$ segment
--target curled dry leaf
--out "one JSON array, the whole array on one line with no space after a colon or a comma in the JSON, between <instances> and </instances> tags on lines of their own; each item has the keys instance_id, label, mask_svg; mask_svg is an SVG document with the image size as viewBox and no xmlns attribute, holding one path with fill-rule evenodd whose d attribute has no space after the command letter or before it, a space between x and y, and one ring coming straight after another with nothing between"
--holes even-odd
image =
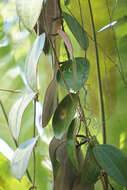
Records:
<instances>
[{"instance_id":1,"label":"curled dry leaf","mask_svg":"<svg viewBox=\"0 0 127 190\"><path fill-rule=\"evenodd\" d=\"M77 178L79 174L78 172L73 166L68 156L66 148L66 134L61 138L63 139L59 140L54 137L52 140L50 144L49 151L51 161L52 161L55 154L56 154L56 159L58 163L59 161L59 167L57 171L57 173L55 173L54 183L54 187L53 190L68 190L72 189L73 184L76 179ZM78 149L77 152L78 156L79 156L81 152ZM80 156L79 163L82 159ZM54 166L53 167L54 169Z\"/></svg>"},{"instance_id":2,"label":"curled dry leaf","mask_svg":"<svg viewBox=\"0 0 127 190\"><path fill-rule=\"evenodd\" d=\"M57 33L61 36L65 43L67 47L71 57L73 60L73 49L71 41L69 37L64 31L60 30L58 30Z\"/></svg>"},{"instance_id":3,"label":"curled dry leaf","mask_svg":"<svg viewBox=\"0 0 127 190\"><path fill-rule=\"evenodd\" d=\"M45 94L43 107L42 118L42 126L45 127L46 127L46 126L51 118L51 117L55 110L57 106L57 84L56 77L54 77L50 83L47 89Z\"/></svg>"}]
</instances>

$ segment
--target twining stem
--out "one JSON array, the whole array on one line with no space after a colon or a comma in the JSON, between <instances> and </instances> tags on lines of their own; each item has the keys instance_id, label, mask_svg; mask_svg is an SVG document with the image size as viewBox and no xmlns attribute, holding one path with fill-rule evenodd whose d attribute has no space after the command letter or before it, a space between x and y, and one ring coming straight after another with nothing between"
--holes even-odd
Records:
<instances>
[{"instance_id":1,"label":"twining stem","mask_svg":"<svg viewBox=\"0 0 127 190\"><path fill-rule=\"evenodd\" d=\"M85 128L87 138L91 137L90 131L89 131L87 123L85 116L84 111L81 104L79 95L78 95L79 109L80 107L79 111L80 109L81 120L83 121Z\"/></svg>"},{"instance_id":2,"label":"twining stem","mask_svg":"<svg viewBox=\"0 0 127 190\"><path fill-rule=\"evenodd\" d=\"M0 101L0 105L2 109L6 122L8 126L9 129L9 124L8 117L3 104L1 100ZM27 178L29 179L30 183L33 183L30 175L28 169L26 170ZM13 137L14 136L12 136L14 143L17 149L18 147L19 146L17 142Z\"/></svg>"},{"instance_id":3,"label":"twining stem","mask_svg":"<svg viewBox=\"0 0 127 190\"><path fill-rule=\"evenodd\" d=\"M105 113L104 103L103 96L103 92L101 80L100 68L99 59L98 47L97 44L96 33L95 29L93 16L91 4L90 0L88 0L89 7L91 19L92 26L94 39L95 49L96 54L97 70L98 79L99 89L100 100L101 112L102 123L103 131L103 144L106 144L106 128Z\"/></svg>"},{"instance_id":4,"label":"twining stem","mask_svg":"<svg viewBox=\"0 0 127 190\"><path fill-rule=\"evenodd\" d=\"M92 10L91 4L90 0L88 0L89 7L91 19L92 26L94 39L95 48L96 54L97 70L98 77L99 89L100 100L101 112L102 123L103 133L103 144L106 144L106 128L105 113L104 103L103 96L103 92L101 80L100 68L99 61L99 56L97 43L96 34L94 23L93 15ZM106 190L108 189L108 179L107 175L105 175L104 180L106 188Z\"/></svg>"}]
</instances>

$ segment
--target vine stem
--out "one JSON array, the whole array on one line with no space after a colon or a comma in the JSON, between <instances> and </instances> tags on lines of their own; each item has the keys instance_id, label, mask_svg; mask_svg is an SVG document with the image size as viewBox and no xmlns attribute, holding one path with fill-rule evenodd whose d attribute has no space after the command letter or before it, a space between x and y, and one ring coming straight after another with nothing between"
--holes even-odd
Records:
<instances>
[{"instance_id":1,"label":"vine stem","mask_svg":"<svg viewBox=\"0 0 127 190\"><path fill-rule=\"evenodd\" d=\"M92 26L94 39L95 48L96 54L97 70L98 79L99 89L100 100L101 110L102 125L103 129L103 144L106 144L106 128L105 113L104 103L103 96L103 92L101 80L101 75L100 71L99 58L98 48L97 44L96 33L95 29L93 16L91 4L90 0L88 0L89 7L91 19Z\"/></svg>"},{"instance_id":2,"label":"vine stem","mask_svg":"<svg viewBox=\"0 0 127 190\"><path fill-rule=\"evenodd\" d=\"M105 113L104 103L103 96L103 92L101 80L100 66L99 61L99 56L97 43L96 34L94 22L93 14L90 0L88 0L88 2L90 13L91 20L93 33L95 47L96 55L97 70L98 78L99 90L101 109L102 126L103 130L103 144L106 144L106 128ZM108 190L108 178L106 174L104 178L104 179L106 190Z\"/></svg>"},{"instance_id":3,"label":"vine stem","mask_svg":"<svg viewBox=\"0 0 127 190\"><path fill-rule=\"evenodd\" d=\"M3 104L1 100L0 101L0 105L2 109L4 116L5 119L8 126L9 129L9 123L7 114ZM26 171L27 178L28 178L30 183L33 183L30 175L28 169ZM17 149L18 147L19 146L17 142L13 137L12 135L12 138Z\"/></svg>"},{"instance_id":4,"label":"vine stem","mask_svg":"<svg viewBox=\"0 0 127 190\"><path fill-rule=\"evenodd\" d=\"M0 89L1 92L6 92L17 93L21 93L21 91L19 90L7 89Z\"/></svg>"}]
</instances>

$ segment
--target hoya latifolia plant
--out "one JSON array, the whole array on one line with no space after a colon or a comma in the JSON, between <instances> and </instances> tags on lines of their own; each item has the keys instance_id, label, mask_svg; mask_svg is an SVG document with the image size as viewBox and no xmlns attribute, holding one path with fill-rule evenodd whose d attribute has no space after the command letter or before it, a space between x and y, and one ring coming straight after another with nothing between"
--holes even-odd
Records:
<instances>
[{"instance_id":1,"label":"hoya latifolia plant","mask_svg":"<svg viewBox=\"0 0 127 190\"><path fill-rule=\"evenodd\" d=\"M42 128L48 127L51 122L54 135L49 146L49 153L53 171L53 189L56 190L94 190L98 181L102 184L101 189L106 190L111 189L115 189L112 183L120 184L122 188L127 187L127 168L125 167L127 162L127 157L117 148L108 143L107 138L107 127L111 126L107 121L109 117L113 117L115 111L116 99L115 94L116 90L117 72L119 72L120 79L126 86L126 79L119 64L117 64L116 57L119 56L119 50L116 43L116 34L113 27L117 22L112 22L115 17L115 11L118 6L118 2L106 0L99 1L85 0L26 0L16 0L16 7L20 22L29 32L36 31L36 37L35 41L30 49L25 62L26 91L15 103L10 110L8 123L12 136L17 148L11 155L10 162L12 174L16 179L21 180L25 173L31 183L30 189L39 189L36 179L36 170L38 170L36 163L36 151L38 144L38 140L42 133ZM37 68L39 59L42 51L51 58L53 76L51 81L46 90L44 99L41 123L41 127L36 127L36 106L40 99L40 92ZM34 103L34 126L33 137L19 145L18 141L21 129L21 123L24 112L32 100ZM33 166L34 170L33 179L31 178L31 174L28 170L28 164L33 151ZM97 128L101 128L98 139L93 130L95 118ZM97 9L101 10L104 16L96 14Z\"/></svg>"}]
</instances>

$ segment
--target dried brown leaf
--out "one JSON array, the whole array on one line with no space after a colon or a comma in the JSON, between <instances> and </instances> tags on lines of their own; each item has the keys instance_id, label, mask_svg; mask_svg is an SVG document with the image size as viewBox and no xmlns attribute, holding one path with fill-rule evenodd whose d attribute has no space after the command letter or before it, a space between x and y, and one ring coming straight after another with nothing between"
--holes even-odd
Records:
<instances>
[{"instance_id":1,"label":"dried brown leaf","mask_svg":"<svg viewBox=\"0 0 127 190\"><path fill-rule=\"evenodd\" d=\"M73 49L71 41L69 37L65 32L60 29L60 30L57 31L57 33L61 36L65 43L67 47L71 57L73 60Z\"/></svg>"},{"instance_id":2,"label":"dried brown leaf","mask_svg":"<svg viewBox=\"0 0 127 190\"><path fill-rule=\"evenodd\" d=\"M42 126L45 127L46 127L46 126L51 118L51 117L55 110L57 106L57 84L56 77L54 77L50 83L47 89L45 94L43 107L42 118Z\"/></svg>"}]
</instances>

